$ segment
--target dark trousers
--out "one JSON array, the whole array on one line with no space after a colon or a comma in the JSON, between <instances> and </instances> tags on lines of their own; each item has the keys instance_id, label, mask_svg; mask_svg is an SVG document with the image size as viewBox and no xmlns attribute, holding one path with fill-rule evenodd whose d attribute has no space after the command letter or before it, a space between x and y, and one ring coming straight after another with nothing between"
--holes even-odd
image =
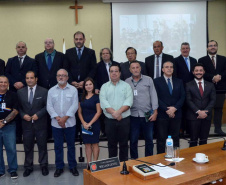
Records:
<instances>
[{"instance_id":1,"label":"dark trousers","mask_svg":"<svg viewBox=\"0 0 226 185\"><path fill-rule=\"evenodd\" d=\"M39 157L38 161L39 161L41 167L47 166L48 164L47 142L47 129L45 129L39 130L34 128L34 126L28 128L24 128L23 126L23 142L24 146L25 156L24 168L27 169L33 170L33 163L34 153L34 149L35 137L36 139L36 140L38 148ZM34 124L32 123L26 123L29 124Z\"/></svg>"},{"instance_id":2,"label":"dark trousers","mask_svg":"<svg viewBox=\"0 0 226 185\"><path fill-rule=\"evenodd\" d=\"M217 94L216 99L216 103L214 107L214 123L215 129L221 129L222 119L223 111L223 107L225 99L225 94Z\"/></svg>"},{"instance_id":3,"label":"dark trousers","mask_svg":"<svg viewBox=\"0 0 226 185\"><path fill-rule=\"evenodd\" d=\"M144 137L145 143L145 157L153 155L153 130L154 122L146 122L145 117L135 117L131 116L130 133L130 152L131 158L135 159L138 158L138 140L141 133L142 132Z\"/></svg>"},{"instance_id":4,"label":"dark trousers","mask_svg":"<svg viewBox=\"0 0 226 185\"><path fill-rule=\"evenodd\" d=\"M211 120L202 119L198 119L196 120L189 120L190 137L190 147L197 146L197 143L199 137L199 145L207 144L207 137L208 139L211 124Z\"/></svg>"},{"instance_id":5,"label":"dark trousers","mask_svg":"<svg viewBox=\"0 0 226 185\"><path fill-rule=\"evenodd\" d=\"M105 135L105 116L103 112L99 118L100 124L100 129L103 135L104 133Z\"/></svg>"},{"instance_id":6,"label":"dark trousers","mask_svg":"<svg viewBox=\"0 0 226 185\"><path fill-rule=\"evenodd\" d=\"M169 134L172 138L173 139L174 145L175 146L179 147L179 135L181 123L181 119L174 119L170 118L168 119L164 119L158 118L156 122L157 132L157 152L158 154L163 153L165 153L165 146L166 140Z\"/></svg>"},{"instance_id":7,"label":"dark trousers","mask_svg":"<svg viewBox=\"0 0 226 185\"><path fill-rule=\"evenodd\" d=\"M105 120L105 129L107 137L108 143L109 158L118 156L118 150L117 145L119 142L119 157L120 161L124 161L128 160L128 145L130 126L130 117L127 117L119 121L115 119L111 119L107 118Z\"/></svg>"}]
</instances>

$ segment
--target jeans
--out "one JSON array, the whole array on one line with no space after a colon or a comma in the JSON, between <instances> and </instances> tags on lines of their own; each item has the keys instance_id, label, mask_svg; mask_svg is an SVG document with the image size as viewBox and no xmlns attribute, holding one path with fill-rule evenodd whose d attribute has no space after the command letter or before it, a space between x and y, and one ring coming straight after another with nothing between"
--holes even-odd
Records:
<instances>
[{"instance_id":1,"label":"jeans","mask_svg":"<svg viewBox=\"0 0 226 185\"><path fill-rule=\"evenodd\" d=\"M149 156L153 155L153 130L154 122L146 122L145 117L135 117L131 116L130 138L130 150L131 158L135 159L138 158L138 141L141 130L142 131L145 141L145 156Z\"/></svg>"},{"instance_id":2,"label":"jeans","mask_svg":"<svg viewBox=\"0 0 226 185\"><path fill-rule=\"evenodd\" d=\"M63 169L64 165L64 153L63 149L64 137L64 135L66 140L67 146L67 157L69 168L70 169L72 169L77 166L77 163L75 157L75 138L76 126L72 126L74 127L62 128L60 128L52 127L52 132L54 140L55 159L56 169Z\"/></svg>"},{"instance_id":3,"label":"jeans","mask_svg":"<svg viewBox=\"0 0 226 185\"><path fill-rule=\"evenodd\" d=\"M17 161L16 142L16 123L14 122L9 123L11 124L6 125L0 129L0 174L5 174L5 166L3 156L3 144L5 147L9 169L7 170L9 173L16 172L18 167Z\"/></svg>"}]
</instances>

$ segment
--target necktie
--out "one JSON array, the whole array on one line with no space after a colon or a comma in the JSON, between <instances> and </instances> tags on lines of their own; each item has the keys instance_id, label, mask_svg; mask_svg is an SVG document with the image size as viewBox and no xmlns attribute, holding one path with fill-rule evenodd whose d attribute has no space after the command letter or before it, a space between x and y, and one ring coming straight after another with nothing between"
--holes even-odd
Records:
<instances>
[{"instance_id":1,"label":"necktie","mask_svg":"<svg viewBox=\"0 0 226 185\"><path fill-rule=\"evenodd\" d=\"M216 64L215 63L214 56L212 56L212 62L215 69L216 69Z\"/></svg>"},{"instance_id":2,"label":"necktie","mask_svg":"<svg viewBox=\"0 0 226 185\"><path fill-rule=\"evenodd\" d=\"M23 57L19 57L19 62L21 68L22 65L22 61Z\"/></svg>"},{"instance_id":3,"label":"necktie","mask_svg":"<svg viewBox=\"0 0 226 185\"><path fill-rule=\"evenodd\" d=\"M189 65L188 62L188 58L186 56L185 60L188 70L190 71Z\"/></svg>"},{"instance_id":4,"label":"necktie","mask_svg":"<svg viewBox=\"0 0 226 185\"><path fill-rule=\"evenodd\" d=\"M203 89L201 83L203 82L198 82L199 84L199 90L202 97L203 95Z\"/></svg>"},{"instance_id":5,"label":"necktie","mask_svg":"<svg viewBox=\"0 0 226 185\"><path fill-rule=\"evenodd\" d=\"M47 61L47 65L49 70L50 70L52 65L52 61L51 54L46 55L48 56Z\"/></svg>"},{"instance_id":6,"label":"necktie","mask_svg":"<svg viewBox=\"0 0 226 185\"><path fill-rule=\"evenodd\" d=\"M168 86L170 94L172 95L172 87L169 77L168 79Z\"/></svg>"},{"instance_id":7,"label":"necktie","mask_svg":"<svg viewBox=\"0 0 226 185\"><path fill-rule=\"evenodd\" d=\"M160 77L159 70L159 55L155 56L157 57L156 64L156 78Z\"/></svg>"},{"instance_id":8,"label":"necktie","mask_svg":"<svg viewBox=\"0 0 226 185\"><path fill-rule=\"evenodd\" d=\"M81 49L78 49L78 57L80 61L81 55Z\"/></svg>"},{"instance_id":9,"label":"necktie","mask_svg":"<svg viewBox=\"0 0 226 185\"><path fill-rule=\"evenodd\" d=\"M32 105L33 99L33 88L30 88L30 94L29 101L30 105Z\"/></svg>"}]
</instances>

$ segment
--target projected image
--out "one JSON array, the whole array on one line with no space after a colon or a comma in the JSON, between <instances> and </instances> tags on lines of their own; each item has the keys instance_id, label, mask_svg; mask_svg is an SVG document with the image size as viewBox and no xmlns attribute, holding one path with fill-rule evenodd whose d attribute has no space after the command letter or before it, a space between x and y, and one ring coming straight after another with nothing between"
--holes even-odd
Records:
<instances>
[{"instance_id":1,"label":"projected image","mask_svg":"<svg viewBox=\"0 0 226 185\"><path fill-rule=\"evenodd\" d=\"M127 46L132 46L136 48L139 53L145 57L151 54L153 54L152 43L157 40L163 41L164 47L164 52L175 56L179 53L179 49L178 44L186 41L192 44L192 35L194 26L196 22L196 16L189 14L160 14L158 15L120 15L120 41L119 43L120 51L124 51Z\"/></svg>"}]
</instances>

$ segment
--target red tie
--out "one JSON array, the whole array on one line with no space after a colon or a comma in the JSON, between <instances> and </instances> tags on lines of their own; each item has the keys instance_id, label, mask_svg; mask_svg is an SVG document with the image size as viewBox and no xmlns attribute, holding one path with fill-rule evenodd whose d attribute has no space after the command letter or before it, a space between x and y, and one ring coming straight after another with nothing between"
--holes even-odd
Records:
<instances>
[{"instance_id":1,"label":"red tie","mask_svg":"<svg viewBox=\"0 0 226 185\"><path fill-rule=\"evenodd\" d=\"M198 82L199 84L199 90L202 97L203 95L203 89L201 83L203 82Z\"/></svg>"},{"instance_id":2,"label":"red tie","mask_svg":"<svg viewBox=\"0 0 226 185\"><path fill-rule=\"evenodd\" d=\"M215 69L216 69L216 66L214 56L212 56L212 62Z\"/></svg>"}]
</instances>

